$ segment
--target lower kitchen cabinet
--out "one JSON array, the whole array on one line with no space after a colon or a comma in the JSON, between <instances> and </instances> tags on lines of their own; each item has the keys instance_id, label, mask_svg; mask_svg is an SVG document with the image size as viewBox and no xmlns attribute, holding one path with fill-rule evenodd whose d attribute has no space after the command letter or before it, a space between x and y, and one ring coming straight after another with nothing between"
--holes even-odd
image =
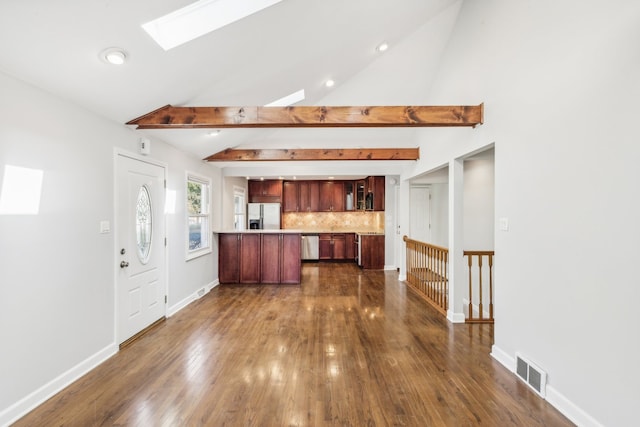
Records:
<instances>
[{"instance_id":1,"label":"lower kitchen cabinet","mask_svg":"<svg viewBox=\"0 0 640 427\"><path fill-rule=\"evenodd\" d=\"M294 233L219 233L219 283L243 283L247 284L262 283L300 283L301 271L301 235Z\"/></svg>"},{"instance_id":2,"label":"lower kitchen cabinet","mask_svg":"<svg viewBox=\"0 0 640 427\"><path fill-rule=\"evenodd\" d=\"M262 243L260 263L261 267L261 283L300 283L301 271L301 236L298 234L274 234L271 233L262 235Z\"/></svg>"},{"instance_id":3,"label":"lower kitchen cabinet","mask_svg":"<svg viewBox=\"0 0 640 427\"><path fill-rule=\"evenodd\" d=\"M359 265L364 269L384 269L385 253L385 235L360 235L360 254Z\"/></svg>"},{"instance_id":4,"label":"lower kitchen cabinet","mask_svg":"<svg viewBox=\"0 0 640 427\"><path fill-rule=\"evenodd\" d=\"M349 259L347 256L347 248L346 233L321 233L319 236L319 260L340 260Z\"/></svg>"}]
</instances>

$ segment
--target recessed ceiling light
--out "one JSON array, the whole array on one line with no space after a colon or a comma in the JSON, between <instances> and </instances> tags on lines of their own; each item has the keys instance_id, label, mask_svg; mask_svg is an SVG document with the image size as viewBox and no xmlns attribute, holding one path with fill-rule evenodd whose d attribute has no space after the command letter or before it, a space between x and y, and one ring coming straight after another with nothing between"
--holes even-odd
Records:
<instances>
[{"instance_id":1,"label":"recessed ceiling light","mask_svg":"<svg viewBox=\"0 0 640 427\"><path fill-rule=\"evenodd\" d=\"M330 79L325 82L325 86L329 88L334 86L335 85L335 81Z\"/></svg>"},{"instance_id":2,"label":"recessed ceiling light","mask_svg":"<svg viewBox=\"0 0 640 427\"><path fill-rule=\"evenodd\" d=\"M329 180L333 180L334 178L334 176L329 176L328 178Z\"/></svg>"},{"instance_id":3,"label":"recessed ceiling light","mask_svg":"<svg viewBox=\"0 0 640 427\"><path fill-rule=\"evenodd\" d=\"M105 49L101 53L101 58L108 63L115 65L122 65L126 61L127 55L123 49L114 47Z\"/></svg>"},{"instance_id":4,"label":"recessed ceiling light","mask_svg":"<svg viewBox=\"0 0 640 427\"><path fill-rule=\"evenodd\" d=\"M386 51L389 47L388 43L384 42L379 45L378 45L376 49L378 52L382 52Z\"/></svg>"},{"instance_id":5,"label":"recessed ceiling light","mask_svg":"<svg viewBox=\"0 0 640 427\"><path fill-rule=\"evenodd\" d=\"M221 131L218 129L219 130L214 130L207 132L207 134L208 136L215 137L219 135Z\"/></svg>"},{"instance_id":6,"label":"recessed ceiling light","mask_svg":"<svg viewBox=\"0 0 640 427\"><path fill-rule=\"evenodd\" d=\"M298 91L288 95L270 103L265 105L265 107L280 107L289 106L294 104L305 99L305 95L304 88Z\"/></svg>"},{"instance_id":7,"label":"recessed ceiling light","mask_svg":"<svg viewBox=\"0 0 640 427\"><path fill-rule=\"evenodd\" d=\"M142 25L142 27L165 51L181 45L213 31L240 20L261 10L280 2L282 0L246 0L242 1L232 0L200 0L189 5Z\"/></svg>"}]
</instances>

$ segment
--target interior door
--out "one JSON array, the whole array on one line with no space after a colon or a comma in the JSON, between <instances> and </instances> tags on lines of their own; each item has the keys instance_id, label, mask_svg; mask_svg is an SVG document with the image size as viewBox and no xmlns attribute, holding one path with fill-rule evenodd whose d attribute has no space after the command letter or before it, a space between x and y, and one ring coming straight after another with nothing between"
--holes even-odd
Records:
<instances>
[{"instance_id":1,"label":"interior door","mask_svg":"<svg viewBox=\"0 0 640 427\"><path fill-rule=\"evenodd\" d=\"M161 166L118 154L116 170L117 182L116 204L117 208L116 227L116 240L118 271L116 278L116 336L119 344L125 341L166 315L165 250L165 219L163 210L165 191L165 169Z\"/></svg>"}]
</instances>

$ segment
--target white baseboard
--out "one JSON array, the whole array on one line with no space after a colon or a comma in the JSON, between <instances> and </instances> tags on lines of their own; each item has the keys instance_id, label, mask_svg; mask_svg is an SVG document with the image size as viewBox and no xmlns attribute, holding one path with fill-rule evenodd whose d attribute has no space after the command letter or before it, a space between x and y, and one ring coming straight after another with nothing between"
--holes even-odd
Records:
<instances>
[{"instance_id":1,"label":"white baseboard","mask_svg":"<svg viewBox=\"0 0 640 427\"><path fill-rule=\"evenodd\" d=\"M384 270L392 271L396 271L397 269L397 267L393 265L385 265L384 268Z\"/></svg>"},{"instance_id":2,"label":"white baseboard","mask_svg":"<svg viewBox=\"0 0 640 427\"><path fill-rule=\"evenodd\" d=\"M450 322L455 323L465 323L465 317L464 313L456 313L448 310L447 314L447 318Z\"/></svg>"},{"instance_id":3,"label":"white baseboard","mask_svg":"<svg viewBox=\"0 0 640 427\"><path fill-rule=\"evenodd\" d=\"M219 281L218 279L202 287L187 297L172 306L168 308L167 317L171 317L184 308L196 300L202 297L211 291L215 286L219 285Z\"/></svg>"},{"instance_id":4,"label":"white baseboard","mask_svg":"<svg viewBox=\"0 0 640 427\"><path fill-rule=\"evenodd\" d=\"M604 426L560 393L551 386L547 385L546 390L546 400L577 426L586 427L602 427Z\"/></svg>"},{"instance_id":5,"label":"white baseboard","mask_svg":"<svg viewBox=\"0 0 640 427\"><path fill-rule=\"evenodd\" d=\"M7 426L16 421L60 391L108 359L118 352L118 347L114 342L88 358L51 381L28 395L14 404L0 412L0 426Z\"/></svg>"},{"instance_id":6,"label":"white baseboard","mask_svg":"<svg viewBox=\"0 0 640 427\"><path fill-rule=\"evenodd\" d=\"M553 387L548 384L545 389L546 395L545 399L555 408L572 422L581 427L604 427L600 423L582 409L576 405L559 392ZM491 356L511 372L515 375L516 363L515 357L513 357L494 345L492 347Z\"/></svg>"},{"instance_id":7,"label":"white baseboard","mask_svg":"<svg viewBox=\"0 0 640 427\"><path fill-rule=\"evenodd\" d=\"M500 363L511 372L515 374L515 365L516 367L515 357L513 357L494 345L493 344L490 355Z\"/></svg>"}]
</instances>

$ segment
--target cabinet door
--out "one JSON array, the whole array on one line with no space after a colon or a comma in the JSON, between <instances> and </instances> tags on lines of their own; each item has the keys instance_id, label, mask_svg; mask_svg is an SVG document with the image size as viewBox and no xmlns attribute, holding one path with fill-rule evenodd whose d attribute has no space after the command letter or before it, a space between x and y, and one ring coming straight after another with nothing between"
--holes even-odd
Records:
<instances>
[{"instance_id":1,"label":"cabinet door","mask_svg":"<svg viewBox=\"0 0 640 427\"><path fill-rule=\"evenodd\" d=\"M281 258L280 281L282 283L300 283L301 279L301 234L282 234L282 253Z\"/></svg>"},{"instance_id":2,"label":"cabinet door","mask_svg":"<svg viewBox=\"0 0 640 427\"><path fill-rule=\"evenodd\" d=\"M344 182L333 182L333 192L332 211L341 212L345 210Z\"/></svg>"},{"instance_id":3,"label":"cabinet door","mask_svg":"<svg viewBox=\"0 0 640 427\"><path fill-rule=\"evenodd\" d=\"M240 283L259 283L260 279L260 240L261 235L257 233L253 234L246 233L240 235Z\"/></svg>"},{"instance_id":4,"label":"cabinet door","mask_svg":"<svg viewBox=\"0 0 640 427\"><path fill-rule=\"evenodd\" d=\"M373 211L385 211L385 176L375 176L374 179L374 187L373 192L374 196L374 200Z\"/></svg>"},{"instance_id":5,"label":"cabinet door","mask_svg":"<svg viewBox=\"0 0 640 427\"><path fill-rule=\"evenodd\" d=\"M318 181L308 181L308 189L309 193L308 202L308 209L304 209L311 212L315 212L319 211L320 184Z\"/></svg>"},{"instance_id":6,"label":"cabinet door","mask_svg":"<svg viewBox=\"0 0 640 427\"><path fill-rule=\"evenodd\" d=\"M355 205L355 209L358 210L365 210L365 205L366 187L364 179L359 181L356 181L356 192L355 199L356 197Z\"/></svg>"},{"instance_id":7,"label":"cabinet door","mask_svg":"<svg viewBox=\"0 0 640 427\"><path fill-rule=\"evenodd\" d=\"M319 234L319 259L324 260L328 259L332 259L332 242L330 234Z\"/></svg>"},{"instance_id":8,"label":"cabinet door","mask_svg":"<svg viewBox=\"0 0 640 427\"><path fill-rule=\"evenodd\" d=\"M319 211L332 211L333 205L333 196L334 198L333 189L334 189L333 182L324 181L319 183Z\"/></svg>"},{"instance_id":9,"label":"cabinet door","mask_svg":"<svg viewBox=\"0 0 640 427\"><path fill-rule=\"evenodd\" d=\"M309 212L309 185L308 181L298 181L296 183L298 191L298 212Z\"/></svg>"},{"instance_id":10,"label":"cabinet door","mask_svg":"<svg viewBox=\"0 0 640 427\"><path fill-rule=\"evenodd\" d=\"M279 180L269 180L267 181L263 181L263 195L265 196L276 197L281 198L283 189L283 181Z\"/></svg>"},{"instance_id":11,"label":"cabinet door","mask_svg":"<svg viewBox=\"0 0 640 427\"><path fill-rule=\"evenodd\" d=\"M297 212L302 210L299 200L299 191L300 187L298 183L290 181L283 182L283 212Z\"/></svg>"},{"instance_id":12,"label":"cabinet door","mask_svg":"<svg viewBox=\"0 0 640 427\"><path fill-rule=\"evenodd\" d=\"M239 261L240 235L236 233L230 234L218 234L219 244L219 261L218 265L219 273L219 279L220 283L238 283L240 270Z\"/></svg>"},{"instance_id":13,"label":"cabinet door","mask_svg":"<svg viewBox=\"0 0 640 427\"><path fill-rule=\"evenodd\" d=\"M345 259L346 255L346 243L345 234L334 234L332 237L332 244L333 248L332 259L341 260Z\"/></svg>"},{"instance_id":14,"label":"cabinet door","mask_svg":"<svg viewBox=\"0 0 640 427\"><path fill-rule=\"evenodd\" d=\"M262 235L261 250L261 258L260 262L261 268L261 283L280 283L281 245L281 234L276 234L266 233Z\"/></svg>"},{"instance_id":15,"label":"cabinet door","mask_svg":"<svg viewBox=\"0 0 640 427\"><path fill-rule=\"evenodd\" d=\"M384 263L385 253L384 251L385 235L361 235L361 254L362 258L361 263L363 269L384 269Z\"/></svg>"},{"instance_id":16,"label":"cabinet door","mask_svg":"<svg viewBox=\"0 0 640 427\"><path fill-rule=\"evenodd\" d=\"M345 235L345 259L352 260L354 260L356 255L355 240L355 234L353 233L348 233L346 234Z\"/></svg>"}]
</instances>

